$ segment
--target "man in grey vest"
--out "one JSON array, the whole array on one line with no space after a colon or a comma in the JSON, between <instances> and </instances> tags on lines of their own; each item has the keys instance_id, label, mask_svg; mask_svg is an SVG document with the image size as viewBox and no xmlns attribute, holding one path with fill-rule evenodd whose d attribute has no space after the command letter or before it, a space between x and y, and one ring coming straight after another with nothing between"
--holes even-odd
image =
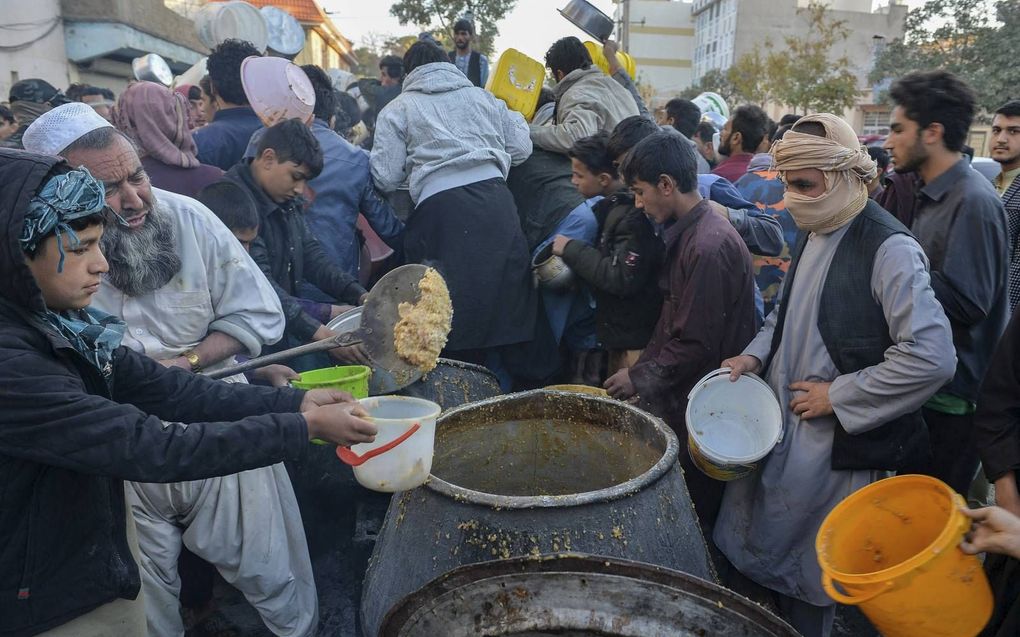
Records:
<instances>
[{"instance_id":1,"label":"man in grey vest","mask_svg":"<svg viewBox=\"0 0 1020 637\"><path fill-rule=\"evenodd\" d=\"M866 186L877 169L850 126L834 115L822 114L802 118L773 149L776 165L786 184L784 203L801 231L778 304L743 354L721 363L732 370L731 380L746 372L763 374L783 408L783 437L753 475L727 484L714 534L716 544L732 565L728 584L747 578L771 596L785 619L806 637L820 637L830 633L836 605L823 591L814 542L823 518L847 495L928 454L928 436L919 408L934 392L952 378L955 365L949 323L932 289L925 253L906 228L868 198Z\"/></svg>"},{"instance_id":2,"label":"man in grey vest","mask_svg":"<svg viewBox=\"0 0 1020 637\"><path fill-rule=\"evenodd\" d=\"M450 61L476 86L484 88L487 82L489 71L489 63L488 58L477 51L473 50L472 43L475 35L473 22L466 18L459 18L454 26L454 36L455 50L449 52Z\"/></svg>"}]
</instances>

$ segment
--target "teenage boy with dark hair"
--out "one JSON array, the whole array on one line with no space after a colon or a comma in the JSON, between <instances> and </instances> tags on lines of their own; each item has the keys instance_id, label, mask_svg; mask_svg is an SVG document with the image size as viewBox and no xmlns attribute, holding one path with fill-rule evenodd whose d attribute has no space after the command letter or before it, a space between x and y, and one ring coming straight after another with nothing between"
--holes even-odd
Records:
<instances>
[{"instance_id":1,"label":"teenage boy with dark hair","mask_svg":"<svg viewBox=\"0 0 1020 637\"><path fill-rule=\"evenodd\" d=\"M710 167L714 169L719 164L719 157L714 144L714 137L717 131L711 122L703 121L698 125L692 138L698 148L699 154L703 157Z\"/></svg>"},{"instance_id":2,"label":"teenage boy with dark hair","mask_svg":"<svg viewBox=\"0 0 1020 637\"><path fill-rule=\"evenodd\" d=\"M755 333L754 281L751 257L738 232L698 193L695 152L678 134L659 131L638 143L624 159L620 173L635 195L635 205L657 224L674 223L664 231L665 261L659 279L665 300L652 337L636 364L611 376L604 385L612 397L623 399L639 398L639 405L665 420L677 433L681 441L687 440L684 418L687 397L696 382L725 359L739 354ZM706 536L710 536L725 483L710 479L692 465L688 453L680 453L690 493Z\"/></svg>"},{"instance_id":3,"label":"teenage boy with dark hair","mask_svg":"<svg viewBox=\"0 0 1020 637\"><path fill-rule=\"evenodd\" d=\"M635 364L649 340L658 318L662 302L656 279L662 262L663 245L643 211L634 205L634 197L620 179L607 148L607 136L603 133L576 141L569 154L572 166L572 181L581 195L587 199L599 196L605 197L592 207L598 224L597 247L558 234L553 241L553 253L562 257L578 276L592 287L596 300L596 336L599 346L609 351L608 376Z\"/></svg>"},{"instance_id":4,"label":"teenage boy with dark hair","mask_svg":"<svg viewBox=\"0 0 1020 637\"><path fill-rule=\"evenodd\" d=\"M0 149L0 272L0 386L0 414L0 466L4 466L4 505L0 510L0 536L6 539L0 557L0 590L13 592L0 598L0 634L33 635L54 629L65 635L147 634L140 584L135 526L125 499L124 480L162 482L207 479L303 457L311 437L347 445L373 439L375 426L354 416L364 414L340 392L275 389L220 382L169 367L120 345L126 327L122 320L88 307L109 265L100 249L105 206L103 186L83 170L69 170L61 158Z\"/></svg>"},{"instance_id":5,"label":"teenage boy with dark hair","mask_svg":"<svg viewBox=\"0 0 1020 637\"><path fill-rule=\"evenodd\" d=\"M251 43L242 40L228 39L213 49L208 58L207 65L211 100L216 109L213 119L193 133L198 158L201 163L213 165L226 171L241 159L252 134L262 126L262 122L250 106L241 81L241 63L248 57L262 55Z\"/></svg>"},{"instance_id":6,"label":"teenage boy with dark hair","mask_svg":"<svg viewBox=\"0 0 1020 637\"><path fill-rule=\"evenodd\" d=\"M265 130L260 138L254 158L243 161L228 171L224 178L246 190L255 202L259 212L258 238L252 246L252 257L264 271L278 292L287 322L283 347L331 338L335 334L325 326L323 321L308 314L296 297L300 283L306 281L337 301L351 305L362 305L367 292L354 278L329 258L305 222L303 195L308 181L318 176L323 170L323 155L320 145L307 126L297 119L289 119ZM368 361L358 346L330 350L331 355L342 362L363 364ZM331 317L343 312L341 307L333 306Z\"/></svg>"},{"instance_id":7,"label":"teenage boy with dark hair","mask_svg":"<svg viewBox=\"0 0 1020 637\"><path fill-rule=\"evenodd\" d=\"M890 151L897 173L917 172L921 180L911 230L930 261L931 285L950 322L958 363L955 377L926 403L922 415L929 429L933 456L931 464L907 467L910 471L938 477L959 493L967 493L979 464L973 436L973 422L980 387L995 346L1010 316L1007 289L1008 251L1006 219L1003 204L991 183L973 168L961 152L977 107L974 93L966 83L947 71L914 72L895 81L889 91L895 106L890 117L890 132L883 147Z\"/></svg>"}]
</instances>

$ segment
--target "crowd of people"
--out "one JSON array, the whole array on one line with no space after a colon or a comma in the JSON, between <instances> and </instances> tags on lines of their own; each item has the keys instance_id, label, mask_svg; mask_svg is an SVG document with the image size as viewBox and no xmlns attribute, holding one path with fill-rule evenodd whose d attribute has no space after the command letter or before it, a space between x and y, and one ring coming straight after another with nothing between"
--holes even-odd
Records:
<instances>
[{"instance_id":1,"label":"crowd of people","mask_svg":"<svg viewBox=\"0 0 1020 637\"><path fill-rule=\"evenodd\" d=\"M323 69L263 56L248 42L229 40L212 50L199 87L133 82L116 98L105 89L75 85L64 93L38 78L16 82L0 115L1 278L0 426L0 539L0 633L23 635L183 635L180 570L195 556L211 564L249 600L275 635L312 635L318 623L316 591L299 511L283 460L299 461L310 437L345 445L372 439L376 429L345 393L289 389L301 372L331 364L372 363L357 344L217 382L201 375L239 360L333 337L329 321L365 302L367 286L388 268L401 263L431 264L446 278L455 312L444 356L489 367L506 391L562 382L593 384L662 418L686 445L686 397L705 374L721 367L763 376L783 406L783 438L754 474L729 484L711 479L680 454L690 495L725 584L758 594L806 637L830 635L836 606L823 589L813 539L826 514L850 493L895 472L931 474L966 495L982 465L1000 508L977 511L964 550L1005 552L985 563L999 597L988 635L1015 635L1020 535L1020 429L1020 318L1010 318L1020 292L1020 102L1008 102L993 115L990 154L1003 168L994 184L973 169L964 148L977 106L967 82L945 71L918 72L898 79L888 91L894 107L884 148L864 148L848 122L830 113L772 119L757 105L740 105L718 131L695 103L676 97L655 120L617 58L615 42L603 46L610 72L599 70L578 38L553 42L544 61L553 81L530 122L484 89L489 61L472 48L474 25L456 22L453 52L424 36L401 56L385 56L372 91L340 85ZM575 275L571 285L546 285L533 266L559 257Z\"/></svg>"}]
</instances>

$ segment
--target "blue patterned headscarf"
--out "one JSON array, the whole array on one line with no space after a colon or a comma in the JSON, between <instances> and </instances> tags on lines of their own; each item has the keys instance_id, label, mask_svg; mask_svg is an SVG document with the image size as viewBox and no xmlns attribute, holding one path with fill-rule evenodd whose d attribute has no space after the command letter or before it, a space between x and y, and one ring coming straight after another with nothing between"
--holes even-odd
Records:
<instances>
[{"instance_id":1,"label":"blue patterned headscarf","mask_svg":"<svg viewBox=\"0 0 1020 637\"><path fill-rule=\"evenodd\" d=\"M103 211L105 207L105 189L84 167L52 177L30 201L19 240L22 248L27 254L34 254L41 242L54 233L60 255L57 271L62 272L65 256L62 237L67 236L72 250L80 244L79 238L69 224L74 221ZM119 318L90 308L57 312L47 309L42 316L61 335L66 338L74 349L108 378L112 372L111 363L114 352L121 342L125 329L125 323Z\"/></svg>"},{"instance_id":2,"label":"blue patterned headscarf","mask_svg":"<svg viewBox=\"0 0 1020 637\"><path fill-rule=\"evenodd\" d=\"M20 241L22 249L29 254L34 254L41 242L52 233L56 235L60 258L57 271L62 272L65 256L63 244L63 234L69 238L72 249L78 246L80 242L69 222L101 212L105 209L105 188L83 167L62 174L52 177L30 201L24 220Z\"/></svg>"}]
</instances>

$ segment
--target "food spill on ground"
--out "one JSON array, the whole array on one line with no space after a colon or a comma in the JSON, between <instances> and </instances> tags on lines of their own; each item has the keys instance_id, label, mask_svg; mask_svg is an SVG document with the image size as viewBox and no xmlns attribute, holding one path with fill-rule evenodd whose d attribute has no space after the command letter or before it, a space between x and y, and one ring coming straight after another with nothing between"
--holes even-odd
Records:
<instances>
[{"instance_id":1,"label":"food spill on ground","mask_svg":"<svg viewBox=\"0 0 1020 637\"><path fill-rule=\"evenodd\" d=\"M451 329L453 309L446 282L434 268L428 268L418 285L420 295L416 303L401 302L398 307L399 320L394 328L394 344L397 355L423 372L429 372L435 368L441 351L446 344Z\"/></svg>"}]
</instances>

